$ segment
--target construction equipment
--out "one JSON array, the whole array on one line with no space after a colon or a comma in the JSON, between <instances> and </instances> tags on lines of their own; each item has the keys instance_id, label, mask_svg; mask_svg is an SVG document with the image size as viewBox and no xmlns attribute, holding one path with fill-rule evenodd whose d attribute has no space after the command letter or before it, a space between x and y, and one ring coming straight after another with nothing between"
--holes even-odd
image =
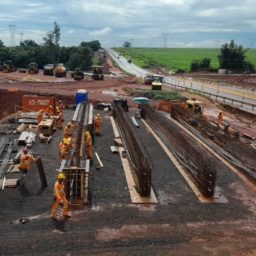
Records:
<instances>
[{"instance_id":1,"label":"construction equipment","mask_svg":"<svg viewBox=\"0 0 256 256\"><path fill-rule=\"evenodd\" d=\"M28 73L31 74L36 74L40 71L38 69L38 64L34 62L30 62L32 63L29 63L28 68Z\"/></svg>"},{"instance_id":2,"label":"construction equipment","mask_svg":"<svg viewBox=\"0 0 256 256\"><path fill-rule=\"evenodd\" d=\"M73 76L74 80L78 81L84 79L84 74L80 68L76 68L74 71Z\"/></svg>"},{"instance_id":3,"label":"construction equipment","mask_svg":"<svg viewBox=\"0 0 256 256\"><path fill-rule=\"evenodd\" d=\"M66 77L66 69L63 64L64 63L59 63L55 69L54 72L55 70L55 76L58 77Z\"/></svg>"},{"instance_id":4,"label":"construction equipment","mask_svg":"<svg viewBox=\"0 0 256 256\"><path fill-rule=\"evenodd\" d=\"M0 62L0 71L3 71L3 64L4 63Z\"/></svg>"},{"instance_id":5,"label":"construction equipment","mask_svg":"<svg viewBox=\"0 0 256 256\"><path fill-rule=\"evenodd\" d=\"M92 65L92 79L95 80L102 80L104 79L103 70L103 66L98 65L94 65L93 67Z\"/></svg>"},{"instance_id":6,"label":"construction equipment","mask_svg":"<svg viewBox=\"0 0 256 256\"><path fill-rule=\"evenodd\" d=\"M3 72L6 73L15 72L16 70L16 69L12 61L13 60L6 60L8 61L4 61L3 68Z\"/></svg>"},{"instance_id":7,"label":"construction equipment","mask_svg":"<svg viewBox=\"0 0 256 256\"><path fill-rule=\"evenodd\" d=\"M43 69L44 71L43 70L44 75L53 76L54 74L54 64L46 64L47 65L44 65Z\"/></svg>"},{"instance_id":8,"label":"construction equipment","mask_svg":"<svg viewBox=\"0 0 256 256\"><path fill-rule=\"evenodd\" d=\"M132 63L132 60L130 56L127 61L128 63Z\"/></svg>"},{"instance_id":9,"label":"construction equipment","mask_svg":"<svg viewBox=\"0 0 256 256\"><path fill-rule=\"evenodd\" d=\"M148 85L152 85L152 84L154 81L154 76L152 75L146 75L144 78L144 84Z\"/></svg>"},{"instance_id":10,"label":"construction equipment","mask_svg":"<svg viewBox=\"0 0 256 256\"><path fill-rule=\"evenodd\" d=\"M188 110L190 110L192 113L197 114L202 114L203 112L203 103L200 101L198 101L194 98L190 99L192 100L187 100L186 102Z\"/></svg>"}]
</instances>

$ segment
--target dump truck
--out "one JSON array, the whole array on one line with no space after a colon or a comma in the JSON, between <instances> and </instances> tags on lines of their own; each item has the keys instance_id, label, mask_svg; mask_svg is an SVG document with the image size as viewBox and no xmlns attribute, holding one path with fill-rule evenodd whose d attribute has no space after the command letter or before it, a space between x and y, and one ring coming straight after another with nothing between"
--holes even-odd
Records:
<instances>
[{"instance_id":1,"label":"dump truck","mask_svg":"<svg viewBox=\"0 0 256 256\"><path fill-rule=\"evenodd\" d=\"M64 63L59 63L55 69L54 72L55 72L55 76L58 77L66 77L66 69L63 64Z\"/></svg>"},{"instance_id":2,"label":"dump truck","mask_svg":"<svg viewBox=\"0 0 256 256\"><path fill-rule=\"evenodd\" d=\"M3 67L3 71L4 73L15 72L16 70L16 69L12 61L10 60L6 60L8 61L4 61Z\"/></svg>"},{"instance_id":3,"label":"dump truck","mask_svg":"<svg viewBox=\"0 0 256 256\"><path fill-rule=\"evenodd\" d=\"M103 70L103 66L98 65L94 65L93 67L92 65L92 79L95 80L102 80L104 79Z\"/></svg>"},{"instance_id":4,"label":"dump truck","mask_svg":"<svg viewBox=\"0 0 256 256\"><path fill-rule=\"evenodd\" d=\"M43 71L44 75L53 76L54 74L54 64L46 64L45 66L44 64Z\"/></svg>"},{"instance_id":5,"label":"dump truck","mask_svg":"<svg viewBox=\"0 0 256 256\"><path fill-rule=\"evenodd\" d=\"M38 64L34 62L30 62L32 63L29 63L28 68L28 73L31 74L36 74L40 71L38 69Z\"/></svg>"},{"instance_id":6,"label":"dump truck","mask_svg":"<svg viewBox=\"0 0 256 256\"><path fill-rule=\"evenodd\" d=\"M146 75L144 78L144 84L148 85L152 85L152 84L154 80L154 76L152 75Z\"/></svg>"},{"instance_id":7,"label":"dump truck","mask_svg":"<svg viewBox=\"0 0 256 256\"><path fill-rule=\"evenodd\" d=\"M76 68L74 71L72 77L73 75L74 80L78 80L77 81L84 79L84 74L80 68Z\"/></svg>"}]
</instances>

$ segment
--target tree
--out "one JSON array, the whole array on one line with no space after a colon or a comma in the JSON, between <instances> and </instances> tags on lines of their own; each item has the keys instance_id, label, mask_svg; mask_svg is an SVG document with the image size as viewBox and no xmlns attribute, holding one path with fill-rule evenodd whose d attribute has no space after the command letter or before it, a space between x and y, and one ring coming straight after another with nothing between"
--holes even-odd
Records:
<instances>
[{"instance_id":1,"label":"tree","mask_svg":"<svg viewBox=\"0 0 256 256\"><path fill-rule=\"evenodd\" d=\"M123 47L126 48L131 48L131 42L127 41L126 40L123 44Z\"/></svg>"},{"instance_id":2,"label":"tree","mask_svg":"<svg viewBox=\"0 0 256 256\"><path fill-rule=\"evenodd\" d=\"M93 40L95 41L86 42L82 42L80 45L80 46L84 47L88 47L91 48L94 52L98 51L101 47L101 45L99 41L97 40Z\"/></svg>"},{"instance_id":3,"label":"tree","mask_svg":"<svg viewBox=\"0 0 256 256\"><path fill-rule=\"evenodd\" d=\"M246 63L245 59L246 57L245 55L247 51L247 49L245 49L240 45L235 44L234 40L230 40L232 41L228 44L227 43L223 45L222 46L220 50L220 55L218 55L219 62L220 66L220 68L224 69L239 70L244 70Z\"/></svg>"},{"instance_id":4,"label":"tree","mask_svg":"<svg viewBox=\"0 0 256 256\"><path fill-rule=\"evenodd\" d=\"M25 46L32 47L38 47L39 46L34 40L30 40L29 39L25 40L21 42L20 41L20 46L27 47Z\"/></svg>"},{"instance_id":5,"label":"tree","mask_svg":"<svg viewBox=\"0 0 256 256\"><path fill-rule=\"evenodd\" d=\"M210 68L211 59L210 58L206 58L206 57L200 60L196 60L192 61L190 67L190 71L193 71L191 72L201 70L206 70Z\"/></svg>"},{"instance_id":6,"label":"tree","mask_svg":"<svg viewBox=\"0 0 256 256\"><path fill-rule=\"evenodd\" d=\"M0 47L5 47L3 42L0 38Z\"/></svg>"}]
</instances>

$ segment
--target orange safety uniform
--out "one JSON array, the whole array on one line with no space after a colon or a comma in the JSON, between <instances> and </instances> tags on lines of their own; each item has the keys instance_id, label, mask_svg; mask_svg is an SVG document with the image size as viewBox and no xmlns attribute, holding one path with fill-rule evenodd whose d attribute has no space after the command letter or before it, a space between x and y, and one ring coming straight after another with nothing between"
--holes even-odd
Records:
<instances>
[{"instance_id":1,"label":"orange safety uniform","mask_svg":"<svg viewBox=\"0 0 256 256\"><path fill-rule=\"evenodd\" d=\"M59 110L59 111L63 112L64 108L64 106L61 101L59 101L57 107Z\"/></svg>"},{"instance_id":2,"label":"orange safety uniform","mask_svg":"<svg viewBox=\"0 0 256 256\"><path fill-rule=\"evenodd\" d=\"M217 120L218 126L220 126L223 122L223 115L221 111L218 115Z\"/></svg>"},{"instance_id":3,"label":"orange safety uniform","mask_svg":"<svg viewBox=\"0 0 256 256\"><path fill-rule=\"evenodd\" d=\"M43 115L45 111L41 109L42 110L38 111L37 116L37 122L38 124L42 121Z\"/></svg>"},{"instance_id":4,"label":"orange safety uniform","mask_svg":"<svg viewBox=\"0 0 256 256\"><path fill-rule=\"evenodd\" d=\"M87 136L85 132L85 142L86 150L85 148L86 157L91 160L93 159L93 155L92 150L93 149L92 144L92 138L89 132L88 132Z\"/></svg>"},{"instance_id":5,"label":"orange safety uniform","mask_svg":"<svg viewBox=\"0 0 256 256\"><path fill-rule=\"evenodd\" d=\"M60 141L59 148L60 152L60 156L61 160L65 159L67 155L68 150L68 146L67 143L61 142Z\"/></svg>"},{"instance_id":6,"label":"orange safety uniform","mask_svg":"<svg viewBox=\"0 0 256 256\"><path fill-rule=\"evenodd\" d=\"M101 133L102 119L100 116L96 116L94 120L95 133L96 135L100 135Z\"/></svg>"},{"instance_id":7,"label":"orange safety uniform","mask_svg":"<svg viewBox=\"0 0 256 256\"><path fill-rule=\"evenodd\" d=\"M63 120L63 116L62 112L60 112L58 113L57 124L57 128L61 129L64 127L62 126Z\"/></svg>"},{"instance_id":8,"label":"orange safety uniform","mask_svg":"<svg viewBox=\"0 0 256 256\"><path fill-rule=\"evenodd\" d=\"M49 119L52 115L53 117L53 110L51 105L47 107L45 111L46 114Z\"/></svg>"},{"instance_id":9,"label":"orange safety uniform","mask_svg":"<svg viewBox=\"0 0 256 256\"><path fill-rule=\"evenodd\" d=\"M29 154L23 154L20 158L20 163L18 167L20 171L24 172L22 173L27 173L27 172L31 167L31 161L35 161L34 157L33 157Z\"/></svg>"},{"instance_id":10,"label":"orange safety uniform","mask_svg":"<svg viewBox=\"0 0 256 256\"><path fill-rule=\"evenodd\" d=\"M73 130L71 126L66 126L64 129L64 137L71 137L72 135L72 130Z\"/></svg>"},{"instance_id":11,"label":"orange safety uniform","mask_svg":"<svg viewBox=\"0 0 256 256\"><path fill-rule=\"evenodd\" d=\"M63 203L63 217L69 216L68 215L68 202L65 196L64 187L65 189L63 182L61 182L57 181L54 186L54 202L52 208L51 214L51 218L56 218L56 213L60 203Z\"/></svg>"}]
</instances>

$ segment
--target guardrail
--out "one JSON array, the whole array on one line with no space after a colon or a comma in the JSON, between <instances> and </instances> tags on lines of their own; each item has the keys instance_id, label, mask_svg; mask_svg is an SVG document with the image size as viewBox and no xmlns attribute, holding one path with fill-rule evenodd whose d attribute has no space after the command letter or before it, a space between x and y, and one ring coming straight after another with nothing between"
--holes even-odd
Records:
<instances>
[{"instance_id":1,"label":"guardrail","mask_svg":"<svg viewBox=\"0 0 256 256\"><path fill-rule=\"evenodd\" d=\"M254 111L256 107L256 104L245 101L240 100L231 98L217 94L208 92L206 91L197 89L190 87L179 85L173 83L167 82L165 82L165 83L174 87L181 88L188 91L192 91L196 93L201 94L207 95L211 97L215 97L217 101L219 97L220 98L223 99L223 102L227 101L231 102L232 105L236 105L234 103L242 104L240 105L243 106L249 106Z\"/></svg>"}]
</instances>

